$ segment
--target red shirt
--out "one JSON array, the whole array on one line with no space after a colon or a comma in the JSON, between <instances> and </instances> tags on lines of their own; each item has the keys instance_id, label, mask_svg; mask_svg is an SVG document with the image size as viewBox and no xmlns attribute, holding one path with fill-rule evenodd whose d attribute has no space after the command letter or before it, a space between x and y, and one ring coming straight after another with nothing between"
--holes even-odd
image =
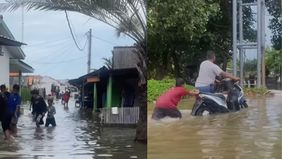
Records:
<instances>
[{"instance_id":1,"label":"red shirt","mask_svg":"<svg viewBox=\"0 0 282 159\"><path fill-rule=\"evenodd\" d=\"M169 108L176 109L177 105L181 99L181 97L186 95L189 94L189 90L188 92L184 87L174 87L172 88L160 96L156 102L156 107L159 108Z\"/></svg>"}]
</instances>

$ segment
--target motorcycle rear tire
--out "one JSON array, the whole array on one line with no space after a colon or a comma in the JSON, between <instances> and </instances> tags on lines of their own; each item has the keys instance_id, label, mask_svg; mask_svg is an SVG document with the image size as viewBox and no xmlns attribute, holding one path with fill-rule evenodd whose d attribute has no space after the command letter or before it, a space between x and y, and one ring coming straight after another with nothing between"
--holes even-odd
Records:
<instances>
[{"instance_id":1,"label":"motorcycle rear tire","mask_svg":"<svg viewBox=\"0 0 282 159\"><path fill-rule=\"evenodd\" d=\"M210 114L214 114L214 113L209 107L202 103L201 105L195 113L196 116L203 116L204 111L205 111L209 112L209 116Z\"/></svg>"},{"instance_id":2,"label":"motorcycle rear tire","mask_svg":"<svg viewBox=\"0 0 282 159\"><path fill-rule=\"evenodd\" d=\"M248 105L245 101L243 104L244 108L248 108Z\"/></svg>"}]
</instances>

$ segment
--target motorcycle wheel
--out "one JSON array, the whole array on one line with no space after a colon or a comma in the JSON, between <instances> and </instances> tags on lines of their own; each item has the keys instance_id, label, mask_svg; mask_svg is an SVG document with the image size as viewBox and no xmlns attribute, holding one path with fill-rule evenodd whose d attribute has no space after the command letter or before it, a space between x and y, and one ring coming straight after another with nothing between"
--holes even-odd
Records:
<instances>
[{"instance_id":1,"label":"motorcycle wheel","mask_svg":"<svg viewBox=\"0 0 282 159\"><path fill-rule=\"evenodd\" d=\"M248 105L245 101L243 104L244 108L248 108Z\"/></svg>"},{"instance_id":2,"label":"motorcycle wheel","mask_svg":"<svg viewBox=\"0 0 282 159\"><path fill-rule=\"evenodd\" d=\"M213 114L213 111L208 107L204 104L201 104L201 105L195 113L196 116L200 116Z\"/></svg>"}]
</instances>

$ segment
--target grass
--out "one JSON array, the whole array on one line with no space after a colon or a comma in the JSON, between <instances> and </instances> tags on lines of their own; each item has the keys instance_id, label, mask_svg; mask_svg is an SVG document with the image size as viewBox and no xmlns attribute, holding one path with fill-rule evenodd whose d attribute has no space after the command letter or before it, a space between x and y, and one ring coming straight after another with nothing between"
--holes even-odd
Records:
<instances>
[{"instance_id":1,"label":"grass","mask_svg":"<svg viewBox=\"0 0 282 159\"><path fill-rule=\"evenodd\" d=\"M264 96L270 91L266 88L244 88L244 92L245 96L249 97L258 96Z\"/></svg>"},{"instance_id":2,"label":"grass","mask_svg":"<svg viewBox=\"0 0 282 159\"><path fill-rule=\"evenodd\" d=\"M147 98L148 102L153 102L155 100L162 94L166 91L175 86L175 79L169 79L157 80L149 79L147 83ZM193 86L189 85L185 85L185 88L189 90L193 90L194 88Z\"/></svg>"},{"instance_id":3,"label":"grass","mask_svg":"<svg viewBox=\"0 0 282 159\"><path fill-rule=\"evenodd\" d=\"M30 89L28 88L23 87L22 89L21 87L21 98L23 103L24 103L30 100L31 98Z\"/></svg>"}]
</instances>

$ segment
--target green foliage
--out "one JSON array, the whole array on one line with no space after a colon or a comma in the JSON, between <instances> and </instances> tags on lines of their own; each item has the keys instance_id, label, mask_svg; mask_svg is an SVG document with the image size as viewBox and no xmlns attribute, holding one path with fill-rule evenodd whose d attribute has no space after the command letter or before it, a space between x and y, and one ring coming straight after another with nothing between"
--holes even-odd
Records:
<instances>
[{"instance_id":1,"label":"green foliage","mask_svg":"<svg viewBox=\"0 0 282 159\"><path fill-rule=\"evenodd\" d=\"M113 67L113 65L112 58L102 58L103 62L104 60L104 64L108 69L112 69Z\"/></svg>"},{"instance_id":2,"label":"green foliage","mask_svg":"<svg viewBox=\"0 0 282 159\"><path fill-rule=\"evenodd\" d=\"M30 89L25 87L24 87L22 88L21 89L21 94L22 102L26 102L30 100L31 98Z\"/></svg>"},{"instance_id":3,"label":"green foliage","mask_svg":"<svg viewBox=\"0 0 282 159\"><path fill-rule=\"evenodd\" d=\"M157 99L160 95L171 88L175 86L175 81L174 79L170 79L156 80L151 79L147 81L147 100L148 102L152 102ZM189 85L185 85L185 88L189 90L193 90L194 88L194 87Z\"/></svg>"},{"instance_id":4,"label":"green foliage","mask_svg":"<svg viewBox=\"0 0 282 159\"><path fill-rule=\"evenodd\" d=\"M282 72L282 50L277 50L268 48L267 50L266 48L266 67L270 73L274 75L275 76L281 76Z\"/></svg>"},{"instance_id":5,"label":"green foliage","mask_svg":"<svg viewBox=\"0 0 282 159\"><path fill-rule=\"evenodd\" d=\"M244 94L247 96L259 96L266 95L268 91L266 88L244 88Z\"/></svg>"},{"instance_id":6,"label":"green foliage","mask_svg":"<svg viewBox=\"0 0 282 159\"><path fill-rule=\"evenodd\" d=\"M217 64L223 64L221 68L225 69L230 56L228 53L231 47L232 33L232 17L231 13L232 8L231 1L221 0L208 1L202 0L180 0L176 1L172 0L149 0L148 3L148 59L148 64L149 68L148 72L149 78L157 79L161 79L165 76L179 77L180 76L189 81L190 76L197 72L200 62L205 59L207 50L215 50L217 55ZM244 21L246 25L244 25L244 34L245 40L253 41L255 34L254 29L252 28L254 21L250 7L244 7Z\"/></svg>"},{"instance_id":7,"label":"green foliage","mask_svg":"<svg viewBox=\"0 0 282 159\"><path fill-rule=\"evenodd\" d=\"M272 16L270 20L269 28L270 28L273 34L271 41L272 41L273 47L274 48L278 50L281 49L282 45L282 26L282 13L281 0L266 0L266 6L270 15Z\"/></svg>"},{"instance_id":8,"label":"green foliage","mask_svg":"<svg viewBox=\"0 0 282 159\"><path fill-rule=\"evenodd\" d=\"M257 73L257 59L253 59L251 60L247 59L244 65L245 76L247 77L256 75Z\"/></svg>"},{"instance_id":9,"label":"green foliage","mask_svg":"<svg viewBox=\"0 0 282 159\"><path fill-rule=\"evenodd\" d=\"M191 49L191 45L189 45L194 39L198 39L206 30L206 26L208 22L210 16L214 16L219 12L219 7L217 3L207 3L203 0L193 1L195 0L178 0L180 1L168 0L165 1L161 0L148 0L148 45L149 73L150 76L151 71L157 74L161 76L160 79L167 75L171 72L177 76L179 76L185 66L185 61L187 58L188 50ZM197 52L190 52L191 57L193 55L197 56ZM161 65L163 67L158 67Z\"/></svg>"}]
</instances>

